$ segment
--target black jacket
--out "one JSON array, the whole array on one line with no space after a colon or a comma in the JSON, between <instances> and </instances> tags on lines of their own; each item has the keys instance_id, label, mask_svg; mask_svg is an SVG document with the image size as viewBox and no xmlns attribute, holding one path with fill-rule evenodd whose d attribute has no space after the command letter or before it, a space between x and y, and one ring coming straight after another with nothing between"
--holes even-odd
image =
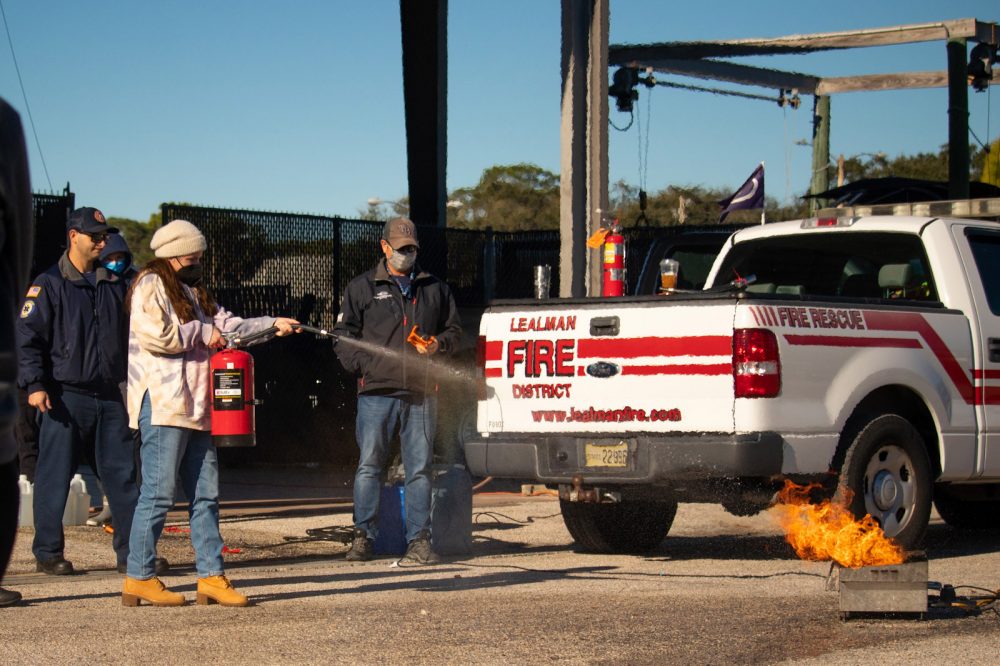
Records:
<instances>
[{"instance_id":1,"label":"black jacket","mask_svg":"<svg viewBox=\"0 0 1000 666\"><path fill-rule=\"evenodd\" d=\"M38 276L29 288L18 320L17 331L19 370L18 385L30 393L40 390L52 391L59 388L95 393L115 391L126 376L127 322L124 312L125 281L102 267L96 268L96 286L92 286L73 265L65 252L57 264Z\"/></svg>"},{"instance_id":2,"label":"black jacket","mask_svg":"<svg viewBox=\"0 0 1000 666\"><path fill-rule=\"evenodd\" d=\"M352 280L345 291L335 333L344 338L354 338L397 353L381 354L370 348L353 344L348 339L337 342L336 351L342 364L348 371L358 375L358 393L404 390L427 393L434 389L435 377L426 371L435 356L422 356L406 340L414 324L419 326L418 333L424 337L435 336L440 346L438 354L454 352L458 346L461 334L460 320L454 298L447 284L430 274L416 268L409 298L405 298L387 270L384 259L373 268Z\"/></svg>"},{"instance_id":3,"label":"black jacket","mask_svg":"<svg viewBox=\"0 0 1000 666\"><path fill-rule=\"evenodd\" d=\"M15 347L15 325L19 305L29 273L32 257L32 205L26 147L19 116L13 108L0 98L0 465L16 457L16 447L12 433L17 407L14 386L17 374Z\"/></svg>"}]
</instances>

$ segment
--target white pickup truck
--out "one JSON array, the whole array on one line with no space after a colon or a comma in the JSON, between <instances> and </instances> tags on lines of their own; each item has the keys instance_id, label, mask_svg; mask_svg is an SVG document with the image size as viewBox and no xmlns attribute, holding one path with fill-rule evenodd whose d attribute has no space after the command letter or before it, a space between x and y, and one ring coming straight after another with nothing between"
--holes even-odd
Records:
<instances>
[{"instance_id":1,"label":"white pickup truck","mask_svg":"<svg viewBox=\"0 0 1000 666\"><path fill-rule=\"evenodd\" d=\"M957 527L1000 528L1000 224L966 219L877 216L811 219L746 228L733 233L714 262L705 291L636 297L493 301L481 320L478 356L483 378L475 431L465 438L465 455L472 473L558 484L564 522L580 548L600 552L638 552L655 547L667 535L679 501L718 502L735 514L750 513L766 507L783 479L821 482L830 494L848 489L853 512L872 515L889 535L908 548L920 544L934 503L944 520Z\"/></svg>"}]
</instances>

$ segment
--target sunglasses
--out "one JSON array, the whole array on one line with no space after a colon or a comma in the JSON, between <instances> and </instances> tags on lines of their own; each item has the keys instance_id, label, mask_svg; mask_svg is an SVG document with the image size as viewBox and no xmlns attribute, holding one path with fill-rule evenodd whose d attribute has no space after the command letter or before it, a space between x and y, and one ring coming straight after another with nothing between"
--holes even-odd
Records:
<instances>
[{"instance_id":1,"label":"sunglasses","mask_svg":"<svg viewBox=\"0 0 1000 666\"><path fill-rule=\"evenodd\" d=\"M87 236L91 239L94 244L99 244L107 241L108 237L108 233L90 233L79 231L79 233Z\"/></svg>"}]
</instances>

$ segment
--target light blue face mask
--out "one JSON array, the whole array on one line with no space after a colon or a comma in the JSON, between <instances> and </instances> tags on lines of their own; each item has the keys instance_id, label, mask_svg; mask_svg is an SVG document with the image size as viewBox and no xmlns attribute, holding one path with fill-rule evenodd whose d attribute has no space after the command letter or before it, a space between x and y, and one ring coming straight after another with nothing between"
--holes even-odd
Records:
<instances>
[{"instance_id":1,"label":"light blue face mask","mask_svg":"<svg viewBox=\"0 0 1000 666\"><path fill-rule=\"evenodd\" d=\"M126 259L119 259L117 260L104 263L104 267L109 271L119 276L123 274L128 267L129 263Z\"/></svg>"}]
</instances>

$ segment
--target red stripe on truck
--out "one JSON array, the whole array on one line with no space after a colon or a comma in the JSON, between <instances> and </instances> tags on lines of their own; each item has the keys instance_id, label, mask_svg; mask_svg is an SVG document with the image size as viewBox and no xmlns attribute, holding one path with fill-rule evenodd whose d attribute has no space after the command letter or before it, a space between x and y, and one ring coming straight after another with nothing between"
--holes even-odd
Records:
<instances>
[{"instance_id":1,"label":"red stripe on truck","mask_svg":"<svg viewBox=\"0 0 1000 666\"><path fill-rule=\"evenodd\" d=\"M785 334L785 338L791 345L818 346L851 347L909 348L922 348L920 341L913 338L886 338L839 336L807 335L791 335Z\"/></svg>"},{"instance_id":2,"label":"red stripe on truck","mask_svg":"<svg viewBox=\"0 0 1000 666\"><path fill-rule=\"evenodd\" d=\"M666 356L727 356L732 354L732 340L730 336L689 336L685 337L655 337L582 339L578 341L577 358L628 358Z\"/></svg>"},{"instance_id":3,"label":"red stripe on truck","mask_svg":"<svg viewBox=\"0 0 1000 666\"><path fill-rule=\"evenodd\" d=\"M626 375L726 375L732 374L732 363L723 364L705 365L689 364L646 366L623 366L621 374Z\"/></svg>"},{"instance_id":4,"label":"red stripe on truck","mask_svg":"<svg viewBox=\"0 0 1000 666\"><path fill-rule=\"evenodd\" d=\"M895 331L915 331L922 337L949 377L964 400L970 404L975 404L976 397L972 382L969 376L961 367L948 347L929 323L922 315L914 313L875 311L864 311L865 321L870 330Z\"/></svg>"}]
</instances>

